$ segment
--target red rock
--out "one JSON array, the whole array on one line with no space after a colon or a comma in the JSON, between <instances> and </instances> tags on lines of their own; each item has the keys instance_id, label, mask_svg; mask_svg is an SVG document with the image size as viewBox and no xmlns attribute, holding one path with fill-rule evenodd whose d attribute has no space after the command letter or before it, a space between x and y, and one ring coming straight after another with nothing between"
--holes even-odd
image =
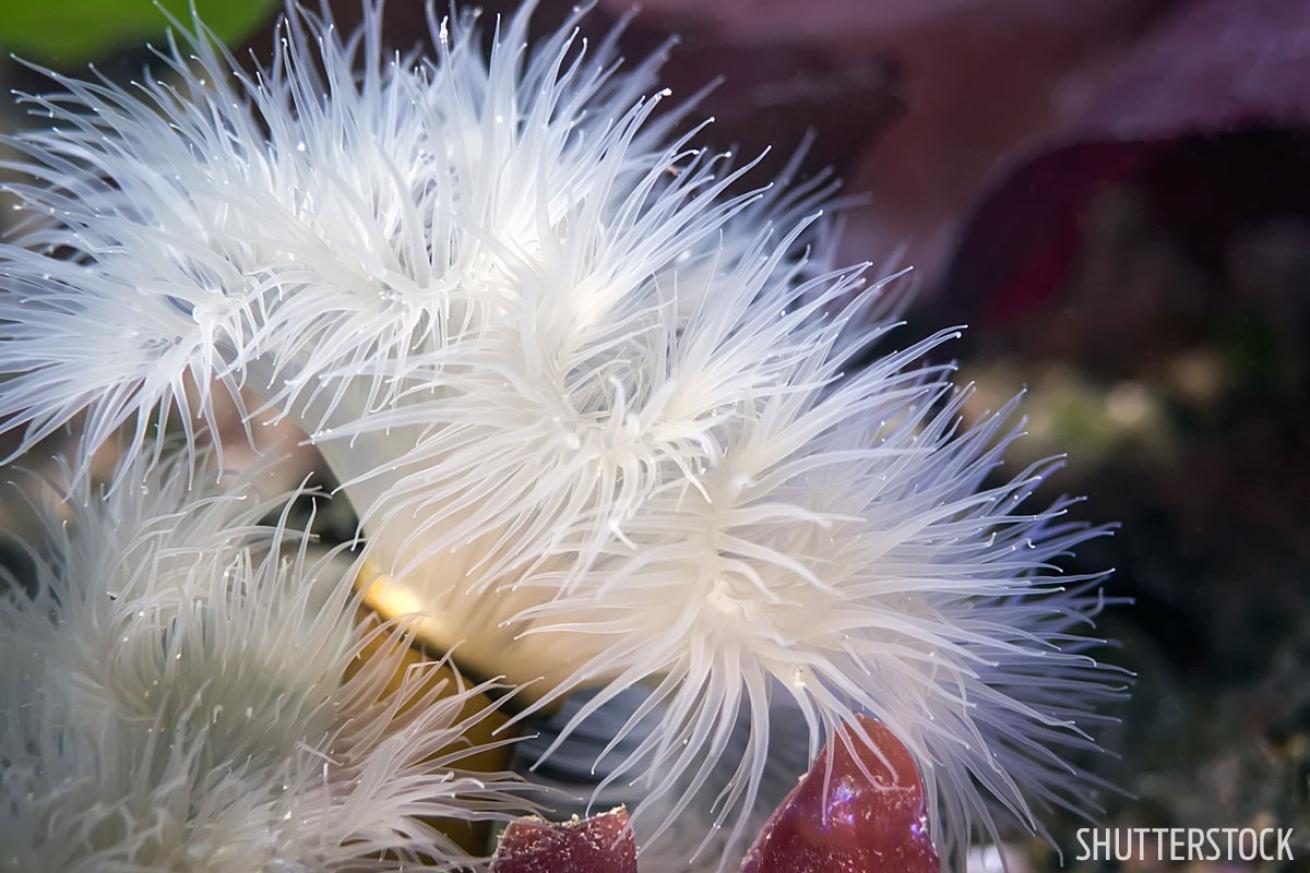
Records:
<instances>
[{"instance_id":1,"label":"red rock","mask_svg":"<svg viewBox=\"0 0 1310 873\"><path fill-rule=\"evenodd\" d=\"M606 813L584 819L575 818L569 822L553 823L538 819L522 819L512 822L503 833L492 862L491 873L637 873L635 841L626 810L621 807Z\"/></svg>"},{"instance_id":2,"label":"red rock","mask_svg":"<svg viewBox=\"0 0 1310 873\"><path fill-rule=\"evenodd\" d=\"M830 739L816 763L770 818L743 863L740 873L938 873L940 865L928 832L923 782L908 751L881 723L861 717L861 723L891 766L887 766L855 736L851 741L874 783L862 772L855 758L840 741ZM825 769L831 757L832 767L826 795L824 791Z\"/></svg>"}]
</instances>

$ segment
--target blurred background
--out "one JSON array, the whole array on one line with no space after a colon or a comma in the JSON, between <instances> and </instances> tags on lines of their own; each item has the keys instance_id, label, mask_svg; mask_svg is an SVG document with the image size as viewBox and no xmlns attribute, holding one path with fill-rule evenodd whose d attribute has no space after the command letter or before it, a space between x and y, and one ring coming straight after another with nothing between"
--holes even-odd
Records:
<instances>
[{"instance_id":1,"label":"blurred background","mask_svg":"<svg viewBox=\"0 0 1310 873\"><path fill-rule=\"evenodd\" d=\"M1116 659L1141 675L1136 694L1106 744L1121 756L1095 765L1123 794L1107 794L1101 826L1296 827L1296 865L1168 867L1211 872L1310 870L1310 847L1310 228L1310 1L1256 0L647 0L621 42L631 59L680 34L664 77L676 94L689 95L720 75L724 79L703 101L709 143L750 153L775 146L753 178L763 181L813 132L805 173L831 168L868 201L845 211L843 245L852 262L874 257L879 272L913 264L909 327L917 336L952 323L970 327L953 349L980 413L1025 388L1030 430L1011 463L1067 450L1070 459L1051 491L1090 495L1082 514L1122 524L1115 536L1084 546L1070 570L1117 568L1109 589L1137 603L1107 612L1100 630L1122 642ZM42 4L0 1L0 49L65 72L85 71L88 62L113 80L128 81L155 59L140 44L163 36L164 20L150 0L71 0ZM267 57L275 5L265 0L195 0L201 14L241 57ZM395 48L408 48L427 37L421 0L389 0L386 31ZM293 485L318 464L297 433L283 429L263 447L294 456L282 485ZM1015 873L1057 869L1054 851L1016 835L1006 850ZM45 76L8 59L0 62L0 86L21 91L50 90ZM343 500L318 521L327 539L348 537L354 523ZM629 9L630 0L601 0L586 26L598 33ZM1073 821L1058 827L1069 870L1166 869L1074 864ZM566 15L572 0L541 0L538 26L549 31ZM329 0L343 29L360 19L359 0ZM3 101L0 128L43 123ZM24 508L0 506L0 528L23 531ZM164 0L160 5L185 16L187 3ZM482 3L489 15L516 4Z\"/></svg>"}]
</instances>

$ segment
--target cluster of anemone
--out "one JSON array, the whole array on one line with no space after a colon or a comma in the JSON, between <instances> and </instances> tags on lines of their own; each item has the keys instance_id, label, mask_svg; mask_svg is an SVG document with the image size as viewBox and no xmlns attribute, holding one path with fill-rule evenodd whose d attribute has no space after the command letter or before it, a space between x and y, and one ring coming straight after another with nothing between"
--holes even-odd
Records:
<instances>
[{"instance_id":1,"label":"cluster of anemone","mask_svg":"<svg viewBox=\"0 0 1310 873\"><path fill-rule=\"evenodd\" d=\"M220 844L255 859L281 845L323 864L451 849L424 817L501 812L514 793L458 781L431 757L461 728L449 699L423 692L425 707L400 707L377 686L388 659L346 676L360 645L352 588L475 675L521 686L521 722L586 689L544 760L633 688L645 695L599 751L606 777L639 786L635 820L647 846L696 807L706 839L724 829L738 846L778 748L770 712L785 704L805 723L810 757L835 732L863 738L856 714L879 718L913 754L930 792L933 830L946 858L959 858L975 834L998 840L998 809L1039 834L1051 808L1087 811L1094 778L1068 761L1093 748L1098 705L1121 692L1121 676L1090 655L1101 578L1061 576L1058 559L1102 530L1067 520L1067 504L1032 508L1029 498L1057 461L1001 475L1004 452L1020 432L1013 403L965 425L952 367L926 361L956 330L907 341L867 264L838 265L826 207L835 191L825 176L753 183L753 165L701 147L694 98L676 105L657 83L663 51L627 68L616 54L623 22L596 44L579 35L580 12L541 42L528 41L529 7L492 28L488 55L476 13L430 18L432 55L385 48L380 7L369 3L357 32L293 6L278 26L271 63L243 67L196 22L157 54L166 75L120 85L54 73L56 93L22 98L49 122L12 138L19 229L0 251L0 429L22 432L18 454L71 427L78 436L69 467L76 530L41 572L36 592L6 607L5 645L23 648L5 691L40 703L5 705L4 756L28 749L40 759L5 777L7 811L23 791L75 810L54 815L62 828L88 828L142 867ZM218 399L232 400L248 433L290 418L317 447L361 521L362 571L341 573L316 605L303 545L287 554L285 522L259 533L261 512L206 484L222 466ZM108 442L126 457L101 499L90 490L91 457ZM175 791L192 818L160 824L147 811L174 807ZM216 680L204 657L256 664ZM268 617L288 610L299 637L287 637ZM185 449L171 459L163 433L176 431ZM119 727L89 730L92 711ZM58 789L66 777L101 792Z\"/></svg>"}]
</instances>

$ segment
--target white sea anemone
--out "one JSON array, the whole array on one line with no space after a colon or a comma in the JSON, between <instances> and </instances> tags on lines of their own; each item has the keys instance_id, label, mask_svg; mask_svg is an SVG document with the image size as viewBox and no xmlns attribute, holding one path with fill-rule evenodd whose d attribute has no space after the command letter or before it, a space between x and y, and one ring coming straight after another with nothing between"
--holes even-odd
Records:
<instances>
[{"instance_id":1,"label":"white sea anemone","mask_svg":"<svg viewBox=\"0 0 1310 873\"><path fill-rule=\"evenodd\" d=\"M592 48L569 23L535 47L527 47L528 8L501 25L485 60L473 16L431 21L437 61L383 51L379 8L367 3L363 29L351 35L293 7L271 66L243 75L201 32L163 53L173 78L142 83L138 92L57 77L67 95L29 98L59 126L17 139L31 182L14 188L34 222L2 253L0 427L25 427L24 449L84 412L83 456L125 424L139 455L172 409L207 417L209 391L251 389L264 401L248 421L291 415L313 436L358 511L389 612L424 612L419 631L481 673L531 681L542 706L583 685L601 689L577 712L563 739L614 694L642 682L655 690L614 741L634 740L609 773L645 780L653 839L695 795L722 783L716 822L740 837L771 751L767 714L772 696L790 695L808 725L811 751L859 712L881 717L917 758L930 792L946 857L978 827L995 834L989 796L1037 832L1046 806L1086 809L1090 777L1064 762L1070 749L1092 748L1093 705L1119 691L1078 630L1101 606L1096 579L1060 579L1052 561L1098 531L1022 505L1050 464L993 481L1013 429L1009 407L963 430L948 368L920 364L953 330L873 358L894 326L862 277L867 265L834 267L818 208L832 193L824 179L741 191L745 167L696 147L654 82L660 56L621 73L612 36ZM731 740L743 720L749 725L744 750Z\"/></svg>"},{"instance_id":2,"label":"white sea anemone","mask_svg":"<svg viewBox=\"0 0 1310 873\"><path fill-rule=\"evenodd\" d=\"M1038 465L996 485L984 486L1015 431L1004 429L1005 412L957 434L960 397L934 405L945 386L891 380L875 364L826 396L816 389L766 403L755 420L743 424L698 490L679 482L653 497L624 527L625 541L614 543L566 593L528 611L529 634L566 632L601 638L605 643L556 690L605 683L561 734L585 722L592 710L633 683L661 677L644 707L615 736L616 743L647 717L660 724L607 770L610 778L639 773L651 799L673 793L688 803L729 753L738 764L717 802L715 828L753 807L770 748L770 703L777 694L789 696L808 725L811 747L846 724L852 712L871 712L891 728L921 764L945 855L964 848L974 824L997 838L989 795L1031 830L1044 833L1039 814L1057 806L1084 813L1096 808L1088 793L1097 780L1065 762L1068 751L1096 749L1087 729L1100 722L1095 706L1122 693L1123 678L1085 653L1099 642L1079 635L1103 603L1094 578L1060 576L1051 561L1100 530L1062 521L1064 506L1029 513L1021 505L1053 464ZM751 724L744 750L730 742L742 717ZM675 822L684 807L676 801L655 832ZM604 615L604 622L579 623L576 615ZM532 577L522 584L551 586L553 579Z\"/></svg>"},{"instance_id":3,"label":"white sea anemone","mask_svg":"<svg viewBox=\"0 0 1310 873\"><path fill-rule=\"evenodd\" d=\"M471 859L430 822L434 817L477 821L532 808L519 798L526 786L507 774L462 774L458 763L481 749L465 736L491 710L460 714L485 688L449 687L436 662L404 671L408 637L373 620L356 625L352 578L331 561L310 561L305 538L293 544L283 522L267 530L255 525L268 505L255 505L246 487L232 494L189 494L177 463L140 478L134 468L112 496L77 493L67 524L51 520L52 544L39 552L32 585L14 584L0 610L0 761L0 869L22 871L274 871L455 869Z\"/></svg>"},{"instance_id":4,"label":"white sea anemone","mask_svg":"<svg viewBox=\"0 0 1310 873\"><path fill-rule=\"evenodd\" d=\"M8 186L28 220L2 250L6 295L0 299L0 339L5 342L0 418L5 429L25 427L20 453L85 411L81 441L89 451L127 424L135 453L180 408L183 427L212 416L210 391L248 387L315 432L348 400L344 421L385 400L411 354L439 348L492 315L503 321L505 299L522 296L514 274L560 225L571 224L576 241L597 233L596 210L641 201L634 187L656 182L678 148L659 141L677 116L647 123L658 98L638 99L652 79L654 63L616 77L611 42L584 56L568 26L525 59L526 10L507 28L489 64L479 53L474 15L433 24L441 64L383 51L380 4L368 3L363 28L348 36L295 5L279 26L276 58L252 77L243 72L196 20L195 31L158 54L171 76L145 78L130 89L47 71L65 93L21 98L52 124L6 138L23 159L6 165L25 180ZM677 222L662 220L676 203L671 197L662 215L646 215L647 246L659 249L690 223L709 233L722 206L684 207ZM648 258L638 258L627 269L639 275Z\"/></svg>"}]
</instances>

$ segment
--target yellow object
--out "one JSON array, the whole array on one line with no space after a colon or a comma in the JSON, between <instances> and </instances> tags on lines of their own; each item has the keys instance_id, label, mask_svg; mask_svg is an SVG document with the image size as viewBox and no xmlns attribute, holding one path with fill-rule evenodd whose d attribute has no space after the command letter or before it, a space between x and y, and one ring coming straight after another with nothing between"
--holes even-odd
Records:
<instances>
[{"instance_id":1,"label":"yellow object","mask_svg":"<svg viewBox=\"0 0 1310 873\"><path fill-rule=\"evenodd\" d=\"M441 819L430 822L457 843L462 848L476 856L490 851L491 823ZM478 747L505 740L504 735L494 736L495 732L507 723L509 717L498 707L471 724L458 742L461 747ZM459 762L459 769L467 772L486 773L510 770L513 753L512 746L504 744L470 754ZM452 694L469 684L448 662L431 672L423 685L416 689L400 711L404 712L414 701L422 699L425 692L442 682L446 693ZM402 688L405 677L411 667L431 660L424 651L411 646L404 654L384 691L383 696L396 693ZM456 721L470 719L493 705L492 699L485 693L468 698ZM358 657L361 664L376 656L385 643L383 637L375 637L363 648ZM453 744L434 753L439 756L453 750ZM366 621L370 618L365 613L360 619Z\"/></svg>"},{"instance_id":2,"label":"yellow object","mask_svg":"<svg viewBox=\"0 0 1310 873\"><path fill-rule=\"evenodd\" d=\"M385 621L406 618L406 630L413 634L417 645L431 656L440 658L449 655L462 674L478 680L497 679L517 689L509 708L519 709L535 701L570 676L576 664L575 640L542 635L529 637L525 643L515 639L515 629L505 626L498 617L490 615L485 602L471 597L452 597L438 607L420 589L366 565L356 578L364 604ZM502 603L512 599L511 594L497 595Z\"/></svg>"}]
</instances>

